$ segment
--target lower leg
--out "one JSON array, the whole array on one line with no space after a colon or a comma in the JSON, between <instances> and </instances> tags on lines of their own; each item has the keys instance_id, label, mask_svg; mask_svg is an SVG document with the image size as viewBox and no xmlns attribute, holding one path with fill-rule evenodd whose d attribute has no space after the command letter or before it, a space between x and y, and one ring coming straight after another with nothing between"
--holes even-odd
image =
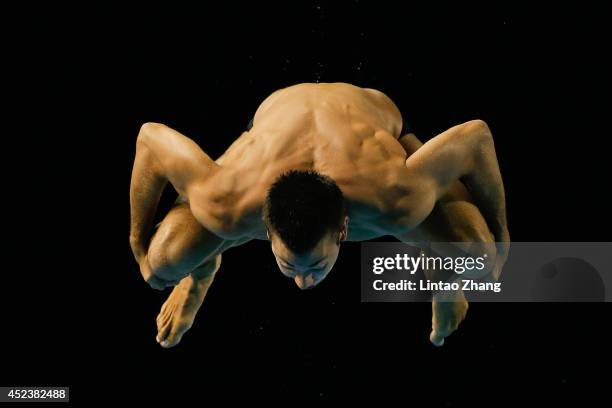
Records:
<instances>
[{"instance_id":1,"label":"lower leg","mask_svg":"<svg viewBox=\"0 0 612 408\"><path fill-rule=\"evenodd\" d=\"M429 243L429 248L422 248L428 255L432 255L431 250L436 246L435 242L445 243L454 242L479 243L488 243L492 242L492 236L482 214L474 204L468 191L461 182L457 180L440 199L426 221L404 238L409 241L420 242L424 244ZM430 341L437 346L443 345L446 337L456 331L460 324L465 318L469 306L462 290L442 294L433 294L432 301L432 329L430 335ZM413 134L407 134L400 138L400 142L409 156L419 149L422 145L421 141ZM425 273L428 279L436 281L441 280L446 281L453 277L427 270ZM442 244L443 248L434 248L443 253L449 245ZM495 249L485 244L488 250Z\"/></svg>"},{"instance_id":2,"label":"lower leg","mask_svg":"<svg viewBox=\"0 0 612 408\"><path fill-rule=\"evenodd\" d=\"M187 204L181 203L172 208L159 226L149 245L147 256L152 275L164 280L164 287L174 286L172 291L162 307L157 319L157 341L164 347L171 347L177 344L186 331L190 328L219 267L221 260L221 253L224 249L224 241L209 232L201 226L193 216ZM169 284L173 279L179 281L173 285Z\"/></svg>"},{"instance_id":3,"label":"lower leg","mask_svg":"<svg viewBox=\"0 0 612 408\"><path fill-rule=\"evenodd\" d=\"M219 254L195 269L191 274L182 279L178 285L174 287L171 294L163 305L159 314L156 319L158 332L156 338L157 342L164 348L172 347L179 343L185 332L191 328L196 315L202 304L207 292L213 281L214 277L220 266L221 262L221 255Z\"/></svg>"}]
</instances>

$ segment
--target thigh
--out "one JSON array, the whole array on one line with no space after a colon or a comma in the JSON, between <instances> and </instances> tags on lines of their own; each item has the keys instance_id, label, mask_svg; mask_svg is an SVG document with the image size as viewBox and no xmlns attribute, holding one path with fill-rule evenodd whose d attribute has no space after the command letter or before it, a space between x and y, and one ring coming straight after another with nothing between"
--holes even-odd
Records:
<instances>
[{"instance_id":1,"label":"thigh","mask_svg":"<svg viewBox=\"0 0 612 408\"><path fill-rule=\"evenodd\" d=\"M183 202L178 202L169 212L159 225L151 240L148 252L149 263L154 270L180 271L187 274L203 263L209 260L222 251L225 241L210 232L198 223L192 214L188 204Z\"/></svg>"},{"instance_id":2,"label":"thigh","mask_svg":"<svg viewBox=\"0 0 612 408\"><path fill-rule=\"evenodd\" d=\"M459 199L457 200L441 201L437 203L429 217L420 226L422 234L428 237L430 241L449 242L490 242L494 241L493 237L483 216L477 206L468 200Z\"/></svg>"},{"instance_id":3,"label":"thigh","mask_svg":"<svg viewBox=\"0 0 612 408\"><path fill-rule=\"evenodd\" d=\"M477 206L470 200L462 198L452 199L447 198L438 202L429 216L416 228L397 237L404 242L493 242L494 238L483 216Z\"/></svg>"}]
</instances>

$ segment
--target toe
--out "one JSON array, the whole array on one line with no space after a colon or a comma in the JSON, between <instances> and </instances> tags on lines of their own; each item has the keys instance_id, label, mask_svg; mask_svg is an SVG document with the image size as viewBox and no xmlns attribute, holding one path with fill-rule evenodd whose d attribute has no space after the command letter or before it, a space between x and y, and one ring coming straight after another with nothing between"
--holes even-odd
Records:
<instances>
[{"instance_id":1,"label":"toe","mask_svg":"<svg viewBox=\"0 0 612 408\"><path fill-rule=\"evenodd\" d=\"M159 313L156 319L156 321L158 329L163 326L166 325L169 320L172 316L173 315L172 311L173 310L169 308L164 311Z\"/></svg>"},{"instance_id":2,"label":"toe","mask_svg":"<svg viewBox=\"0 0 612 408\"><path fill-rule=\"evenodd\" d=\"M162 314L166 312L170 303L169 298L162 306L160 312L160 314Z\"/></svg>"},{"instance_id":3,"label":"toe","mask_svg":"<svg viewBox=\"0 0 612 408\"><path fill-rule=\"evenodd\" d=\"M161 344L166 338L168 335L170 331L171 327L171 321L168 321L158 329L158 332L156 337L156 341Z\"/></svg>"},{"instance_id":4,"label":"toe","mask_svg":"<svg viewBox=\"0 0 612 408\"><path fill-rule=\"evenodd\" d=\"M439 347L444 345L445 339L442 335L434 330L432 330L430 334L430 340L432 344Z\"/></svg>"},{"instance_id":5,"label":"toe","mask_svg":"<svg viewBox=\"0 0 612 408\"><path fill-rule=\"evenodd\" d=\"M171 330L167 337L159 344L165 348L170 348L175 346L181 341L182 337L189 327L182 327L175 329Z\"/></svg>"},{"instance_id":6,"label":"toe","mask_svg":"<svg viewBox=\"0 0 612 408\"><path fill-rule=\"evenodd\" d=\"M170 320L172 315L170 313L166 313L168 314L162 315L161 314L157 317L156 322L158 331L161 330L162 327L167 326Z\"/></svg>"}]
</instances>

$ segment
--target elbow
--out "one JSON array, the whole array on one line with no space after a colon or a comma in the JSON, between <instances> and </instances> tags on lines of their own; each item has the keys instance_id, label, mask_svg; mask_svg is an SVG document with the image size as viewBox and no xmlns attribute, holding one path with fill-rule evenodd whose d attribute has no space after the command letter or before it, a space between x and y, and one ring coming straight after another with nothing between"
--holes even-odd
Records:
<instances>
[{"instance_id":1,"label":"elbow","mask_svg":"<svg viewBox=\"0 0 612 408\"><path fill-rule=\"evenodd\" d=\"M464 132L476 138L480 141L488 141L492 140L492 134L489 127L485 121L478 119L477 119L466 122L464 125Z\"/></svg>"},{"instance_id":2,"label":"elbow","mask_svg":"<svg viewBox=\"0 0 612 408\"><path fill-rule=\"evenodd\" d=\"M486 164L490 157L495 156L495 151L493 137L488 125L482 120L473 120L463 124L461 129L456 135L466 149L467 156L464 161L466 166L461 177L471 177L476 169L481 167Z\"/></svg>"},{"instance_id":3,"label":"elbow","mask_svg":"<svg viewBox=\"0 0 612 408\"><path fill-rule=\"evenodd\" d=\"M166 126L160 123L151 122L147 122L141 125L137 139L137 144L139 145L144 143L145 144L152 138L159 133L162 128Z\"/></svg>"}]
</instances>

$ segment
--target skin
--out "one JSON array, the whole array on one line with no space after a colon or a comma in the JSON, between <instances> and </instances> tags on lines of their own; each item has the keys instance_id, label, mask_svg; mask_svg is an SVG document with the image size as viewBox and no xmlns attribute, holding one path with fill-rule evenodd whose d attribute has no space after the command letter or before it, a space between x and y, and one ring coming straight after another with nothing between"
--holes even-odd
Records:
<instances>
[{"instance_id":1,"label":"skin","mask_svg":"<svg viewBox=\"0 0 612 408\"><path fill-rule=\"evenodd\" d=\"M296 85L276 91L260 105L255 115L253 128L236 139L220 158L213 160L190 139L163 124L145 123L138 136L130 191L131 213L130 243L144 280L155 289L173 288L157 319L157 340L163 348L175 346L191 326L220 265L223 252L254 239L269 240L280 270L301 289L313 288L328 275L334 264L342 241L359 241L389 235L405 242L510 242L506 222L504 190L491 133L484 121L476 120L458 125L422 144L414 134L401 135L402 118L395 104L382 92L342 83ZM262 209L267 189L278 176L290 169L313 170L330 177L338 184L347 202L348 213L341 228L326 234L312 251L298 255L287 249L280 238L262 220ZM443 295L434 293L432 304L432 329L429 340L440 346L465 317L468 305L462 292ZM153 219L161 193L169 182L182 197L153 233ZM488 270L493 277L498 277L507 256L507 245L490 252ZM433 272L425 271L431 279L446 279ZM426 252L435 252L436 247L422 248Z\"/></svg>"}]
</instances>

